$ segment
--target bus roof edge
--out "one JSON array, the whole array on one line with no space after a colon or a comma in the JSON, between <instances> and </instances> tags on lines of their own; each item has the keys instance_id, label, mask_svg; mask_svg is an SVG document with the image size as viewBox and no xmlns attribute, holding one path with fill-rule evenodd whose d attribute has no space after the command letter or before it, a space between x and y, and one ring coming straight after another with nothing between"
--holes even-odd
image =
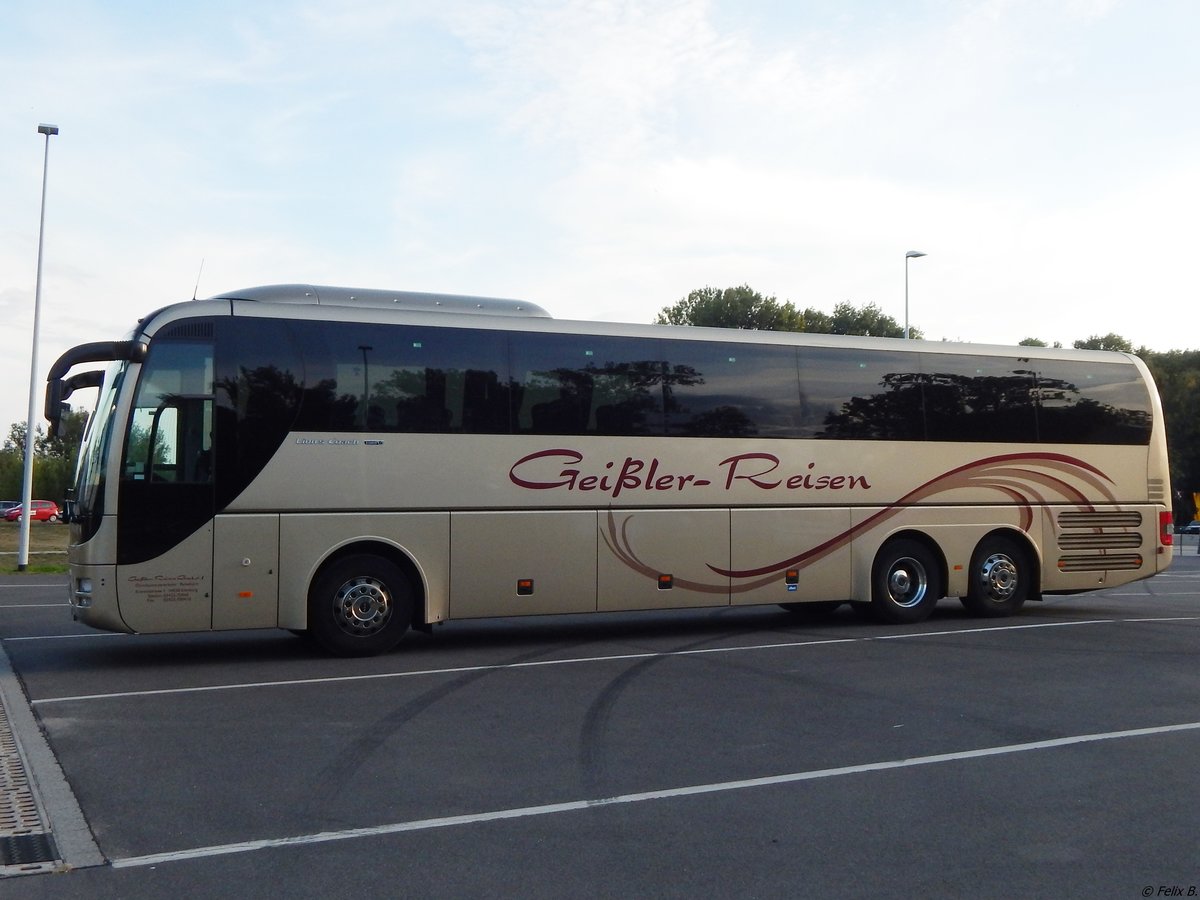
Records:
<instances>
[{"instance_id":1,"label":"bus roof edge","mask_svg":"<svg viewBox=\"0 0 1200 900\"><path fill-rule=\"evenodd\" d=\"M428 311L433 310L490 315L549 317L549 313L539 306L520 300L434 293L295 284L281 284L246 288L219 294L209 299L380 308L389 308Z\"/></svg>"}]
</instances>

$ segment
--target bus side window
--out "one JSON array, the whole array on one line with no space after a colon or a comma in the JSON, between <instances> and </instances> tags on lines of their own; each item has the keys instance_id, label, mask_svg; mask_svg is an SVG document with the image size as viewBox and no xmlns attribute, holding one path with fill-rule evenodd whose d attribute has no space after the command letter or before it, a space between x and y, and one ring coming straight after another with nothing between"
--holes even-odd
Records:
<instances>
[{"instance_id":1,"label":"bus side window","mask_svg":"<svg viewBox=\"0 0 1200 900\"><path fill-rule=\"evenodd\" d=\"M474 369L469 369L462 373L462 401L461 428L464 433L475 434L503 434L510 432L510 386L502 384L497 372Z\"/></svg>"},{"instance_id":2,"label":"bus side window","mask_svg":"<svg viewBox=\"0 0 1200 900\"><path fill-rule=\"evenodd\" d=\"M529 381L539 384L549 396L542 402L530 406L531 432L538 434L552 434L575 435L586 433L593 388L592 379L590 373L564 369L560 369L550 372L536 372Z\"/></svg>"},{"instance_id":3,"label":"bus side window","mask_svg":"<svg viewBox=\"0 0 1200 900\"><path fill-rule=\"evenodd\" d=\"M1051 360L1037 362L1038 433L1041 443L1103 443L1133 445L1149 443L1152 418L1148 391L1132 365Z\"/></svg>"},{"instance_id":4,"label":"bus side window","mask_svg":"<svg viewBox=\"0 0 1200 900\"><path fill-rule=\"evenodd\" d=\"M1020 442L1037 442L1037 430L1033 374L1026 359L979 356L964 357L931 353L922 354L925 382L925 398L930 440L981 442L995 441Z\"/></svg>"},{"instance_id":5,"label":"bus side window","mask_svg":"<svg viewBox=\"0 0 1200 900\"><path fill-rule=\"evenodd\" d=\"M445 405L446 379L444 373L437 369L424 369L413 372L416 387L424 389L420 392L401 398L396 402L397 431L412 433L443 433L449 431L451 412Z\"/></svg>"},{"instance_id":6,"label":"bus side window","mask_svg":"<svg viewBox=\"0 0 1200 900\"><path fill-rule=\"evenodd\" d=\"M672 341L667 343L670 365L668 422L670 434L683 436L788 438L797 436L799 429L797 414L799 391L796 351L793 347L698 341Z\"/></svg>"},{"instance_id":7,"label":"bus side window","mask_svg":"<svg viewBox=\"0 0 1200 900\"><path fill-rule=\"evenodd\" d=\"M514 386L515 433L578 435L589 434L662 434L665 372L661 359L661 342L593 335L529 333L512 343L512 368L517 382Z\"/></svg>"}]
</instances>

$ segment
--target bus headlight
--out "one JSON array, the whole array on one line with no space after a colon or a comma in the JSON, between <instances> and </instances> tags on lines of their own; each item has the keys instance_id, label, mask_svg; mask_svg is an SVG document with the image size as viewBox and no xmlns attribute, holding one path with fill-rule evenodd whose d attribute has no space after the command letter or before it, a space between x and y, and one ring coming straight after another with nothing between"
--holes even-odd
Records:
<instances>
[{"instance_id":1,"label":"bus headlight","mask_svg":"<svg viewBox=\"0 0 1200 900\"><path fill-rule=\"evenodd\" d=\"M87 577L76 578L76 587L71 601L73 606L80 608L89 608L92 604L92 593L93 587L91 578Z\"/></svg>"}]
</instances>

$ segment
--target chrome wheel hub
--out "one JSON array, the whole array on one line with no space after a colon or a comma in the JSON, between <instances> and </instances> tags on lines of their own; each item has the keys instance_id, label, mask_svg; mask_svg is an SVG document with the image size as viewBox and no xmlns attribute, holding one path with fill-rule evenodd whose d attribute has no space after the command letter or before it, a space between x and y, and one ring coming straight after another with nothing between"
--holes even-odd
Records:
<instances>
[{"instance_id":1,"label":"chrome wheel hub","mask_svg":"<svg viewBox=\"0 0 1200 900\"><path fill-rule=\"evenodd\" d=\"M1011 598L1018 589L1019 577L1017 568L1012 559L1001 553L991 554L983 563L979 575L985 596L994 601L1002 602Z\"/></svg>"},{"instance_id":2,"label":"chrome wheel hub","mask_svg":"<svg viewBox=\"0 0 1200 900\"><path fill-rule=\"evenodd\" d=\"M918 605L925 597L928 587L928 579L926 571L919 561L909 556L896 561L889 573L887 582L890 598L897 606L908 608Z\"/></svg>"},{"instance_id":3,"label":"chrome wheel hub","mask_svg":"<svg viewBox=\"0 0 1200 900\"><path fill-rule=\"evenodd\" d=\"M336 592L334 598L334 618L339 627L345 632L357 637L373 634L383 628L390 617L393 605L386 584L370 576L360 576L345 582Z\"/></svg>"}]
</instances>

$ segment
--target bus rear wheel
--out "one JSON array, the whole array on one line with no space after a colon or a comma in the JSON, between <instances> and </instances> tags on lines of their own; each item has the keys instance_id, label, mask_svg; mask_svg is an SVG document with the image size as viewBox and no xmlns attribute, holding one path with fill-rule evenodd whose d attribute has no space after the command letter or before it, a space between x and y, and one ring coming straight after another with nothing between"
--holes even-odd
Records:
<instances>
[{"instance_id":1,"label":"bus rear wheel","mask_svg":"<svg viewBox=\"0 0 1200 900\"><path fill-rule=\"evenodd\" d=\"M972 556L968 594L961 600L967 610L977 616L994 618L1009 616L1018 612L1029 596L1032 571L1028 555L1020 545L1011 538L997 535L988 537L981 541Z\"/></svg>"},{"instance_id":2,"label":"bus rear wheel","mask_svg":"<svg viewBox=\"0 0 1200 900\"><path fill-rule=\"evenodd\" d=\"M916 623L925 620L932 612L941 596L940 571L935 557L925 545L912 539L899 538L886 543L877 556L873 567L871 609L875 616L883 621L894 624Z\"/></svg>"},{"instance_id":3,"label":"bus rear wheel","mask_svg":"<svg viewBox=\"0 0 1200 900\"><path fill-rule=\"evenodd\" d=\"M309 634L327 651L340 656L367 656L384 652L394 647L407 631L412 619L414 603L414 591L410 580L401 568L391 561L372 554L355 554L335 561L320 573L310 587L308 602Z\"/></svg>"}]
</instances>

